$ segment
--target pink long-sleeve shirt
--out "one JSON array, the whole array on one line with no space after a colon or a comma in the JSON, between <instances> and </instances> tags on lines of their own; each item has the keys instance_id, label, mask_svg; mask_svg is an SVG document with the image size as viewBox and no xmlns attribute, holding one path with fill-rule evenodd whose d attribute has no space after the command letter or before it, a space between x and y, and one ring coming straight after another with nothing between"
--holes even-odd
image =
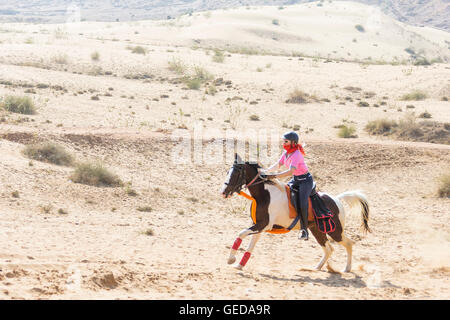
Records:
<instances>
[{"instance_id":1,"label":"pink long-sleeve shirt","mask_svg":"<svg viewBox=\"0 0 450 320\"><path fill-rule=\"evenodd\" d=\"M308 168L305 162L305 160L303 156L299 150L296 150L286 158L287 153L286 151L284 152L279 160L279 164L280 164L284 165L290 169L291 167L295 167L297 169L292 174L296 176L305 174L308 172Z\"/></svg>"}]
</instances>

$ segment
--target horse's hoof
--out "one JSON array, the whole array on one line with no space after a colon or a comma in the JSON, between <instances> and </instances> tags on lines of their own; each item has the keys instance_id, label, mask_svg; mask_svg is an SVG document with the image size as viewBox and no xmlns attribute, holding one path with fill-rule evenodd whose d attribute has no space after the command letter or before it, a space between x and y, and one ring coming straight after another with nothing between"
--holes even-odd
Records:
<instances>
[{"instance_id":1,"label":"horse's hoof","mask_svg":"<svg viewBox=\"0 0 450 320\"><path fill-rule=\"evenodd\" d=\"M229 257L227 262L228 264L232 264L236 261L236 257Z\"/></svg>"},{"instance_id":2,"label":"horse's hoof","mask_svg":"<svg viewBox=\"0 0 450 320\"><path fill-rule=\"evenodd\" d=\"M351 268L346 268L342 270L342 273L349 273L351 270Z\"/></svg>"},{"instance_id":3,"label":"horse's hoof","mask_svg":"<svg viewBox=\"0 0 450 320\"><path fill-rule=\"evenodd\" d=\"M233 265L234 268L238 270L242 270L243 268L244 267L240 264L237 264Z\"/></svg>"}]
</instances>

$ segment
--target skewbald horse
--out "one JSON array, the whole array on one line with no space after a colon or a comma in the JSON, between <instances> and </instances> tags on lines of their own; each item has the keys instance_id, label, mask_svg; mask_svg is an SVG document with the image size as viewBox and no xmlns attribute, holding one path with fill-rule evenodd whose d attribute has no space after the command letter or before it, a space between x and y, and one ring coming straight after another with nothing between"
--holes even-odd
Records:
<instances>
[{"instance_id":1,"label":"skewbald horse","mask_svg":"<svg viewBox=\"0 0 450 320\"><path fill-rule=\"evenodd\" d=\"M252 234L251 241L239 264L233 266L240 270L246 265L257 242L264 231L280 228L288 228L295 219L289 217L289 201L285 188L285 184L275 181L263 179L259 176L261 167L258 163L244 162L236 153L234 165L229 169L227 177L221 191L223 198L230 198L234 192L238 193L244 188L248 188L250 194L256 201L256 220L252 227L241 230L233 245L228 260L228 265L236 262L236 254L243 239ZM324 255L315 269L320 270L330 257L333 251L329 238L346 248L347 256L347 262L343 272L350 272L352 261L352 247L353 243L345 234L344 229L346 213L342 201L346 202L350 207L360 206L361 210L362 228L364 232L371 232L368 225L369 215L369 204L364 194L358 191L347 191L334 197L325 193L319 192L319 195L334 215L332 219L336 226L335 230L327 234L320 232L314 220L308 219L308 228L324 251ZM299 229L299 223L292 229Z\"/></svg>"}]
</instances>

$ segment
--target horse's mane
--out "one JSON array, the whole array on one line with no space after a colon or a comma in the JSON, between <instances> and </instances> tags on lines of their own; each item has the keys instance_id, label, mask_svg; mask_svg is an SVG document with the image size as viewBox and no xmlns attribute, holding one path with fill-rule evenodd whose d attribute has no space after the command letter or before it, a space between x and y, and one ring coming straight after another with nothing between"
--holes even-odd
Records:
<instances>
[{"instance_id":1,"label":"horse's mane","mask_svg":"<svg viewBox=\"0 0 450 320\"><path fill-rule=\"evenodd\" d=\"M276 186L279 190L283 192L285 189L285 183L281 182L279 179L276 179L272 180L268 180L263 183ZM258 169L262 168L261 164L258 162L250 162L248 161L244 163L247 164L254 168L258 171Z\"/></svg>"}]
</instances>

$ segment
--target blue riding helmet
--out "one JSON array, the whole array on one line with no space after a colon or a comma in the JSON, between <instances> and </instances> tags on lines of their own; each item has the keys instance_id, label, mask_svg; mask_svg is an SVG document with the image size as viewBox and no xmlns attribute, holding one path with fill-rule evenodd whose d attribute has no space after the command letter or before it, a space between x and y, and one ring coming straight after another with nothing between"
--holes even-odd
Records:
<instances>
[{"instance_id":1,"label":"blue riding helmet","mask_svg":"<svg viewBox=\"0 0 450 320\"><path fill-rule=\"evenodd\" d=\"M291 132L287 132L283 135L283 139L284 139L295 142L296 143L298 143L299 139L299 137L297 133L293 131L289 131Z\"/></svg>"}]
</instances>

